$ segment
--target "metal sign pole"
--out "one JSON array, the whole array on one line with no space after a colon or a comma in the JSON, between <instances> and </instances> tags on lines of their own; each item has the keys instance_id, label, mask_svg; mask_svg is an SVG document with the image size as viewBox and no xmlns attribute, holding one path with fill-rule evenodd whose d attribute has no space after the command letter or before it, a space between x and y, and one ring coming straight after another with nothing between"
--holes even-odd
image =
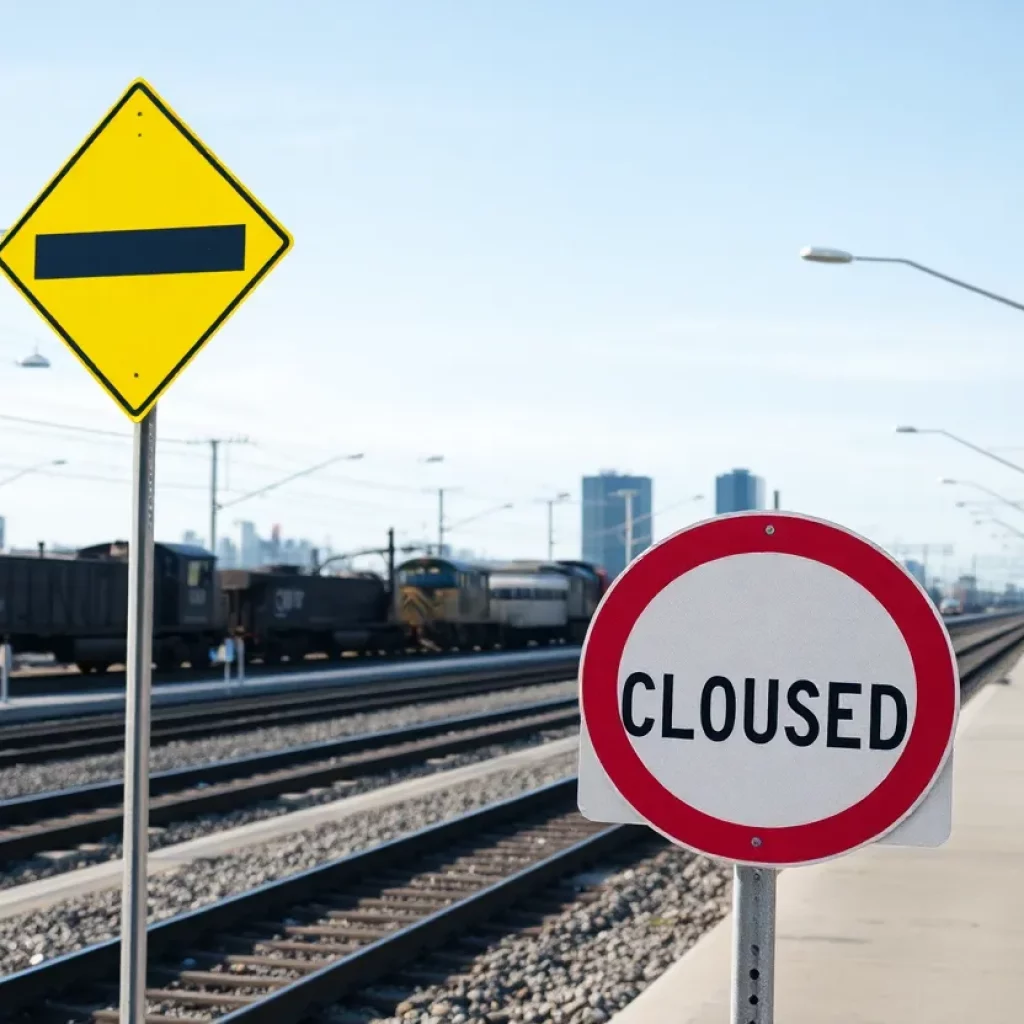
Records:
<instances>
[{"instance_id":1,"label":"metal sign pole","mask_svg":"<svg viewBox=\"0 0 1024 1024\"><path fill-rule=\"evenodd\" d=\"M146 1017L147 860L148 850L150 721L152 656L156 405L134 429L133 479L134 488L129 557L129 603L128 610L126 718L124 785L124 815L120 1003L120 1024L144 1024Z\"/></svg>"},{"instance_id":2,"label":"metal sign pole","mask_svg":"<svg viewBox=\"0 0 1024 1024\"><path fill-rule=\"evenodd\" d=\"M735 865L733 873L733 944L731 1024L774 1024L775 921L777 872L772 869Z\"/></svg>"},{"instance_id":3,"label":"metal sign pole","mask_svg":"<svg viewBox=\"0 0 1024 1024\"><path fill-rule=\"evenodd\" d=\"M0 704L5 704L9 703L10 696L9 691L9 678L12 666L12 649L10 644L5 642L0 649Z\"/></svg>"}]
</instances>

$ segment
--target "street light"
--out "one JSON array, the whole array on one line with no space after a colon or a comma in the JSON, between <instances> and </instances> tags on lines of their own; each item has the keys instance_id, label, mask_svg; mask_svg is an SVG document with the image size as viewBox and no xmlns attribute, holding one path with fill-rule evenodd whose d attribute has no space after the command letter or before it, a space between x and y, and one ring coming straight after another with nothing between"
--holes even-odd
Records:
<instances>
[{"instance_id":1,"label":"street light","mask_svg":"<svg viewBox=\"0 0 1024 1024\"><path fill-rule=\"evenodd\" d=\"M445 530L450 533L453 530L458 529L468 524L495 513L513 508L515 504L510 502L487 509L466 519L460 521L452 525L446 525Z\"/></svg>"},{"instance_id":2,"label":"street light","mask_svg":"<svg viewBox=\"0 0 1024 1024\"><path fill-rule=\"evenodd\" d=\"M1009 532L1019 537L1024 538L1024 531L993 517L989 521L1002 527Z\"/></svg>"},{"instance_id":3,"label":"street light","mask_svg":"<svg viewBox=\"0 0 1024 1024\"><path fill-rule=\"evenodd\" d=\"M49 368L51 364L47 358L39 353L37 346L32 354L21 360L16 361L15 365L26 369L35 368L42 369ZM7 234L9 229L4 229L0 228L0 241Z\"/></svg>"},{"instance_id":4,"label":"street light","mask_svg":"<svg viewBox=\"0 0 1024 1024\"><path fill-rule=\"evenodd\" d=\"M547 558L549 562L553 560L554 532L553 529L553 509L554 505L563 503L571 498L570 492L560 492L553 498L543 500L547 507Z\"/></svg>"},{"instance_id":5,"label":"street light","mask_svg":"<svg viewBox=\"0 0 1024 1024\"><path fill-rule=\"evenodd\" d=\"M515 507L512 502L507 502L503 505L496 505L494 508L486 509L471 516L467 519L461 519L459 522L444 526L445 531L451 533L453 529L458 529L486 516L493 515L497 512L502 512ZM437 552L440 556L443 553Z\"/></svg>"},{"instance_id":6,"label":"street light","mask_svg":"<svg viewBox=\"0 0 1024 1024\"><path fill-rule=\"evenodd\" d=\"M356 453L337 456L292 474L270 484L227 501L217 504L217 509L222 510L246 500L266 493L298 478L309 475L340 461L356 461L365 458L364 453Z\"/></svg>"},{"instance_id":7,"label":"street light","mask_svg":"<svg viewBox=\"0 0 1024 1024\"><path fill-rule=\"evenodd\" d=\"M51 366L50 361L38 351L38 347L36 347L31 354L20 360L16 361L16 365L22 368L31 369L45 369Z\"/></svg>"},{"instance_id":8,"label":"street light","mask_svg":"<svg viewBox=\"0 0 1024 1024\"><path fill-rule=\"evenodd\" d=\"M1015 511L1024 513L1024 505L1013 501L981 484L971 481L966 481L947 478L942 478L939 482L944 485L959 485L973 488L987 494L1014 509Z\"/></svg>"},{"instance_id":9,"label":"street light","mask_svg":"<svg viewBox=\"0 0 1024 1024\"><path fill-rule=\"evenodd\" d=\"M8 477L0 480L0 487L8 484L26 475L51 467L57 467L66 465L67 460L63 459L56 459L39 463L22 469Z\"/></svg>"},{"instance_id":10,"label":"street light","mask_svg":"<svg viewBox=\"0 0 1024 1024\"><path fill-rule=\"evenodd\" d=\"M804 261L829 264L844 264L856 262L868 262L901 264L988 298L1024 312L1024 305L999 294L981 288L908 259L891 257L857 256L846 251L828 248L809 246L800 250L800 256Z\"/></svg>"},{"instance_id":11,"label":"street light","mask_svg":"<svg viewBox=\"0 0 1024 1024\"><path fill-rule=\"evenodd\" d=\"M940 428L919 428L912 426L897 426L895 432L909 434L937 434L942 435L976 452L994 460L1018 472L1024 473L1024 467L1014 463L994 453L945 430Z\"/></svg>"}]
</instances>

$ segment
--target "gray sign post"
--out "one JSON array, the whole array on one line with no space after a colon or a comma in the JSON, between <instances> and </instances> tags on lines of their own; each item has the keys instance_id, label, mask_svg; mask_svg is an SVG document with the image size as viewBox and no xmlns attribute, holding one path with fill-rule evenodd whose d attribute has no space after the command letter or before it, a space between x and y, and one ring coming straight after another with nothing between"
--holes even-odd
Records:
<instances>
[{"instance_id":1,"label":"gray sign post","mask_svg":"<svg viewBox=\"0 0 1024 1024\"><path fill-rule=\"evenodd\" d=\"M120 998L121 1024L144 1024L146 1015L147 864L148 848L150 720L152 659L156 405L134 428L133 476L133 505L129 553L129 589L125 736L122 924Z\"/></svg>"},{"instance_id":2,"label":"gray sign post","mask_svg":"<svg viewBox=\"0 0 1024 1024\"><path fill-rule=\"evenodd\" d=\"M736 865L733 869L733 943L731 1024L774 1024L774 1001L776 869Z\"/></svg>"}]
</instances>

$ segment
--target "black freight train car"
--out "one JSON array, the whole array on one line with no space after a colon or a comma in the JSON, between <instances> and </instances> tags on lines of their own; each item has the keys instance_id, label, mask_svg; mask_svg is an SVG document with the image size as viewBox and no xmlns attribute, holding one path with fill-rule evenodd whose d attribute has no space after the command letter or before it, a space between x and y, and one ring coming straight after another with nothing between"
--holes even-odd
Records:
<instances>
[{"instance_id":1,"label":"black freight train car","mask_svg":"<svg viewBox=\"0 0 1024 1024\"><path fill-rule=\"evenodd\" d=\"M271 665L285 657L294 662L310 653L338 657L349 651L394 651L404 648L404 630L390 618L390 595L385 581L373 574L326 576L304 573L297 566L281 565L249 570L221 570L218 583L226 601L229 632L244 638L246 658L258 658Z\"/></svg>"},{"instance_id":2,"label":"black freight train car","mask_svg":"<svg viewBox=\"0 0 1024 1024\"><path fill-rule=\"evenodd\" d=\"M104 671L126 659L128 589L127 542L116 542L87 547L70 556L0 556L0 634L18 652L51 653L59 663L77 664L82 672ZM201 549L184 545L157 543L154 550L153 658L159 668L175 668L188 661L193 667L207 666L209 649L223 638L223 625L216 595L212 554Z\"/></svg>"}]
</instances>

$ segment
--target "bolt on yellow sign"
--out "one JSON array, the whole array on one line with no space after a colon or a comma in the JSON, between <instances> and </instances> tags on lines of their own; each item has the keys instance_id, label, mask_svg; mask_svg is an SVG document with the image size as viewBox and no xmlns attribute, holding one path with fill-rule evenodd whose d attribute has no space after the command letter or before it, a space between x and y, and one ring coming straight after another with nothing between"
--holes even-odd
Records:
<instances>
[{"instance_id":1,"label":"bolt on yellow sign","mask_svg":"<svg viewBox=\"0 0 1024 1024\"><path fill-rule=\"evenodd\" d=\"M134 422L140 421L183 369L293 244L290 235L225 167L144 80L136 80L0 243L0 268Z\"/></svg>"}]
</instances>

